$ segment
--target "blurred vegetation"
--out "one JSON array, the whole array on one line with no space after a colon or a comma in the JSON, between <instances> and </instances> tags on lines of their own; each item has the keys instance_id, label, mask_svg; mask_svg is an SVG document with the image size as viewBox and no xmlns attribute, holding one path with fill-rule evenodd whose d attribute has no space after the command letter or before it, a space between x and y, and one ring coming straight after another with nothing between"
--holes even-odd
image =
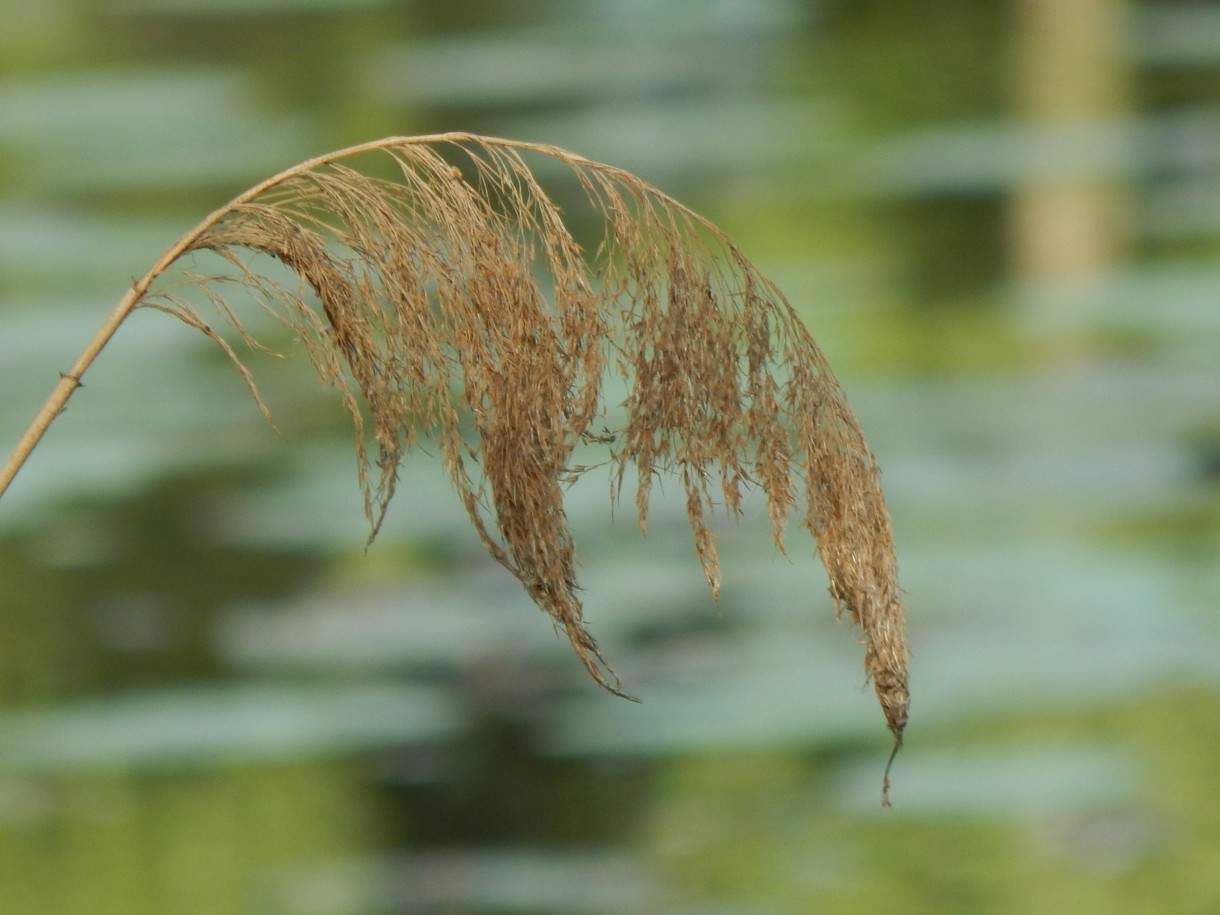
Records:
<instances>
[{"instance_id":1,"label":"blurred vegetation","mask_svg":"<svg viewBox=\"0 0 1220 915\"><path fill-rule=\"evenodd\" d=\"M364 2L357 0L2 2L0 51L0 365L6 370L0 429L10 442L125 284L183 229L237 190L301 156L379 135L462 128L560 144L652 179L723 226L792 298L840 374L886 471L916 634L913 723L894 773L896 811L877 808L883 727L784 667L785 646L853 662L857 646L830 622L818 570L749 550L718 614L692 580L669 578L670 557L691 561L661 513L642 545L622 519L593 540L585 561L593 628L645 705L626 712L595 698L535 613L487 570L424 471L368 556L345 429L334 402L270 359L265 367L289 443L275 441L211 351L149 319L116 344L0 509L0 883L5 913L522 913L1209 912L1220 908L1220 813L1211 781L1218 726L1215 442L1220 58L1203 40L1215 18L1206 3L1099 4L1122 21L1120 122L1134 140L1088 152L1084 177L1117 189L1123 237L1101 239L1098 272L1046 281L1017 252L1014 198L1038 185L1015 149L1033 119L1020 90L1018 43L1036 3L956 0L730 4ZM728 709L683 700L748 683L768 690ZM589 729L605 741L579 750Z\"/></svg>"}]
</instances>

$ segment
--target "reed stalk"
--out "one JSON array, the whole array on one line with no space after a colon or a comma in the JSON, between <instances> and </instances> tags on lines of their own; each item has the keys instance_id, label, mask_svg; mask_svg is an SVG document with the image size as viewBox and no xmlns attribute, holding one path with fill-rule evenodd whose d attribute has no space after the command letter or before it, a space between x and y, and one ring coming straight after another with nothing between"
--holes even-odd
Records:
<instances>
[{"instance_id":1,"label":"reed stalk","mask_svg":"<svg viewBox=\"0 0 1220 915\"><path fill-rule=\"evenodd\" d=\"M230 304L236 282L302 341L323 383L337 389L355 425L355 449L372 542L394 494L400 463L422 435L434 442L480 540L565 634L594 681L616 695L627 695L585 625L575 571L575 548L564 508L564 487L593 466L610 466L614 499L634 480L639 524L646 527L652 483L660 476L676 477L684 491L695 554L713 596L719 593L722 571L709 519L718 508L740 514L745 490L756 487L765 494L776 547L785 551L785 523L794 515L812 537L828 575L834 606L860 628L865 663L898 751L907 721L909 698L906 636L890 523L876 462L825 358L783 295L719 229L658 189L625 171L552 147L460 133L375 140L301 162L245 190L186 233L125 293L73 367L66 372L0 472L1 496L111 337L136 308L153 307L176 316L220 345L244 377L259 408L271 419L248 367L216 327L228 321L252 347L260 348ZM578 243L570 222L529 161L559 174L596 228L593 242ZM199 274L189 269L204 251L224 260L228 274ZM208 320L182 290L200 291L221 318ZM626 400L607 404L605 381L616 376L625 384ZM282 284L262 269L270 260L290 269L297 283ZM604 461L576 463L576 449L602 449ZM391 166L392 177L375 177L369 156Z\"/></svg>"}]
</instances>

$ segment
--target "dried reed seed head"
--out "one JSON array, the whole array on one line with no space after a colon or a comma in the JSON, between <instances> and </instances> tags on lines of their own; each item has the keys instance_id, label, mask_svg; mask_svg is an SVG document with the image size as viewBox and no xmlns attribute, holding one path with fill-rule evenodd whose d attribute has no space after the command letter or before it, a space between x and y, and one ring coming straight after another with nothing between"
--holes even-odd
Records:
<instances>
[{"instance_id":1,"label":"dried reed seed head","mask_svg":"<svg viewBox=\"0 0 1220 915\"><path fill-rule=\"evenodd\" d=\"M719 502L739 512L743 488L758 485L766 496L776 544L783 550L783 525L794 508L817 543L836 601L862 629L866 665L897 743L907 718L907 653L890 526L876 465L848 403L821 353L783 296L719 230L634 175L557 149L466 135L392 140L361 148L389 156L395 178L373 177L330 157L287 171L222 211L187 250L211 249L237 265L238 275L307 345L321 378L341 389L356 425L362 484L374 536L394 491L397 468L419 433L435 437L453 483L484 544L568 636L578 655L601 686L622 693L586 628L576 591L575 550L563 503L563 484L584 469L573 462L574 449L604 440L620 493L628 467L635 468L639 522L645 525L653 475L670 472L684 486L695 548L713 595L720 589L719 557L707 519ZM525 157L571 176L601 237L582 247ZM268 255L300 276L301 289L276 284L258 272L252 253ZM606 374L619 374L628 392L624 404L603 403ZM365 451L366 410L377 457ZM174 306L198 327L207 323L178 303Z\"/></svg>"}]
</instances>

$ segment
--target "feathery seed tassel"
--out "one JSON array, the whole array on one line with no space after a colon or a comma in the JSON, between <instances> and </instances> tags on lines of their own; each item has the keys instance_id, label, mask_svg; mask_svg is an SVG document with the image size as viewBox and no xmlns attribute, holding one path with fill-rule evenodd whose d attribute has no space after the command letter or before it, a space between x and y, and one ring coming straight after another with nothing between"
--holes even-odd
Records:
<instances>
[{"instance_id":1,"label":"feathery seed tassel","mask_svg":"<svg viewBox=\"0 0 1220 915\"><path fill-rule=\"evenodd\" d=\"M588 673L608 691L625 695L585 625L575 579L575 548L564 507L564 485L599 461L572 462L575 445L605 447L615 493L634 464L638 517L643 528L654 475L682 479L695 549L713 596L721 585L720 561L707 519L720 507L739 513L742 489L758 484L765 492L776 547L784 549L783 526L794 508L816 542L835 602L861 628L865 664L895 743L884 778L884 802L889 802L889 771L908 720L907 647L890 524L873 455L825 358L783 295L718 228L635 175L549 146L457 133L425 137L390 137L304 161L243 192L174 244L121 301L69 375L76 381L132 309L145 304L173 313L220 344L259 396L237 353L175 290L191 284L252 344L225 296L241 286L303 342L322 381L338 390L355 426L358 470L373 537L395 492L398 467L421 436L435 441L456 491L484 545L567 635ZM530 169L527 158L544 159L565 189L565 210L581 219L589 244L577 244L564 214ZM72 392L61 384L20 445L26 455ZM184 254L215 253L228 275L179 267ZM352 166L370 157L388 158L394 177L374 177ZM275 259L300 279L288 283L260 272L259 258ZM623 403L605 401L604 378L627 394ZM25 459L20 454L4 466L0 491Z\"/></svg>"}]
</instances>

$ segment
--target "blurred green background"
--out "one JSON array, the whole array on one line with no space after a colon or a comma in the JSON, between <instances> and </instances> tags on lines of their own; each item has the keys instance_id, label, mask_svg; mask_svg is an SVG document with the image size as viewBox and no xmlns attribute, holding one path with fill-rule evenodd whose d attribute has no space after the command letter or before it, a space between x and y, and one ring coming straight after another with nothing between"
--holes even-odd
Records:
<instances>
[{"instance_id":1,"label":"blurred green background","mask_svg":"<svg viewBox=\"0 0 1220 915\"><path fill-rule=\"evenodd\" d=\"M433 457L410 460L382 536L368 552L347 418L302 358L251 361L285 437L271 432L222 355L192 330L149 310L128 321L0 505L0 910L6 915L381 915L387 913L758 915L809 913L1220 912L1220 359L1220 5L1204 2L1089 0L537 0L458 3L382 0L0 0L0 445L7 451L132 278L208 212L262 177L314 153L384 135L468 130L556 144L638 173L719 223L788 294L839 373L886 475L913 637L912 719L888 811L878 803L888 739L852 630L835 622L821 567L794 535L790 560L774 555L764 510L721 528L725 589L718 609L707 595L680 504L655 506L647 539L594 473L570 494L591 628L641 706L600 693L514 580L484 554Z\"/></svg>"}]
</instances>

